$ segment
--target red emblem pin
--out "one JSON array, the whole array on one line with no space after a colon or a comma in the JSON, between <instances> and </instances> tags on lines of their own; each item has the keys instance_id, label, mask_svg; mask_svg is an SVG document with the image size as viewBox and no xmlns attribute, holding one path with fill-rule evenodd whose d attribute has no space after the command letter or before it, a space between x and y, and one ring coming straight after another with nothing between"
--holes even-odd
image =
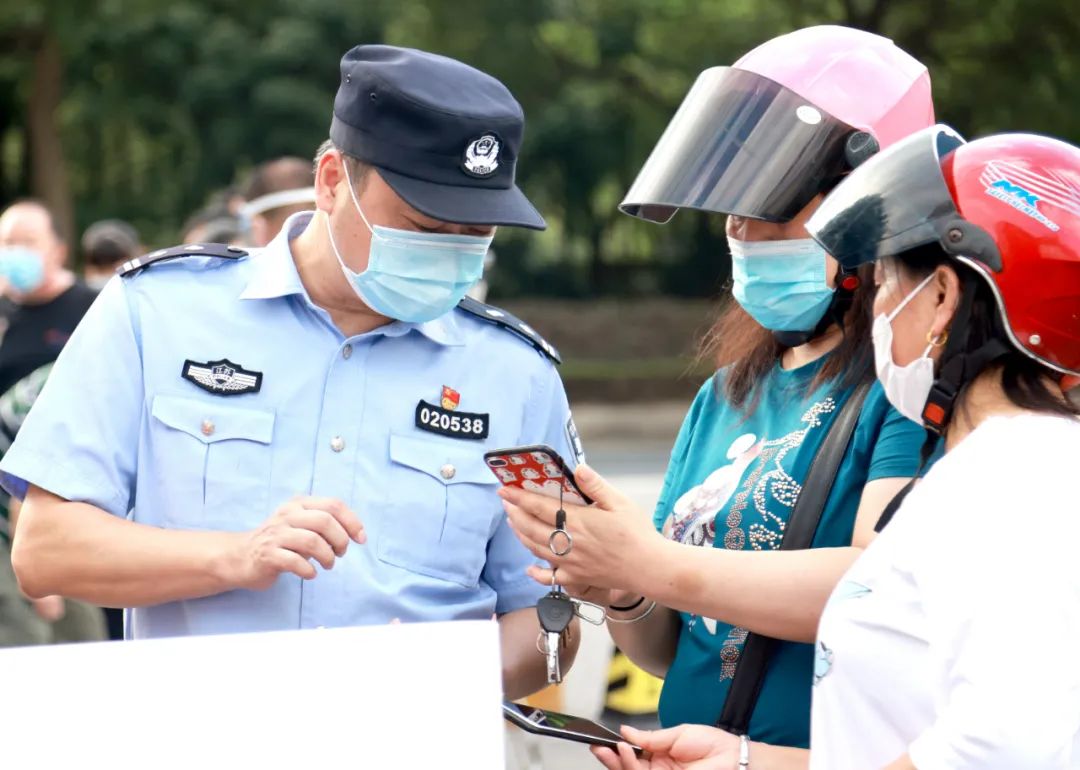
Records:
<instances>
[{"instance_id":1,"label":"red emblem pin","mask_svg":"<svg viewBox=\"0 0 1080 770\"><path fill-rule=\"evenodd\" d=\"M444 385L442 389L441 402L442 407L450 411L456 410L460 403L460 393L453 389Z\"/></svg>"}]
</instances>

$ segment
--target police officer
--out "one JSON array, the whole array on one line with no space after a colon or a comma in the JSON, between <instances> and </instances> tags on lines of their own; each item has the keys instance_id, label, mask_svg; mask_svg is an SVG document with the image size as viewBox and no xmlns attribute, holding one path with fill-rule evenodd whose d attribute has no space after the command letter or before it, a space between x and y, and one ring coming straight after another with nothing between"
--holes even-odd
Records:
<instances>
[{"instance_id":1,"label":"police officer","mask_svg":"<svg viewBox=\"0 0 1080 770\"><path fill-rule=\"evenodd\" d=\"M122 267L76 331L2 466L5 486L26 500L12 557L21 585L32 597L56 593L129 609L129 638L466 618L500 618L505 693L517 697L545 685L545 659L538 653L535 602L543 592L524 572L533 560L509 529L482 453L493 448L546 443L572 461L577 443L553 348L526 325L502 311L462 298L479 275L497 225L542 229L545 222L513 182L524 119L519 105L501 82L458 61L417 51L385 46L358 46L344 55L330 134L316 161L315 212L295 214L267 248L250 256L239 248L199 243L151 253Z\"/></svg>"}]
</instances>

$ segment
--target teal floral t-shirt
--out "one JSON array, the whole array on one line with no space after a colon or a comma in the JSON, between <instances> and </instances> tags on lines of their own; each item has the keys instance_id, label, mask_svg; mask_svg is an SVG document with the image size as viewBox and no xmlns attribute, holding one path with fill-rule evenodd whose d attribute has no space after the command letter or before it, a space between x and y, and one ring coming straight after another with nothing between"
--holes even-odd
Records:
<instances>
[{"instance_id":1,"label":"teal floral t-shirt","mask_svg":"<svg viewBox=\"0 0 1080 770\"><path fill-rule=\"evenodd\" d=\"M824 359L794 370L775 369L759 384L760 402L749 415L727 404L720 388L722 371L706 382L699 392L676 440L654 522L663 535L688 545L743 550L773 550L779 548L787 518L798 497L810 463L851 391L827 384L807 393L813 379ZM816 533L814 547L849 546L864 484L875 479L914 476L926 432L891 408L880 385L875 383L869 392ZM675 657L666 677L660 700L660 719L665 726L686 723L714 724L720 715L748 631L708 618L681 613L682 623ZM813 645L783 642L775 648L750 727L750 739L779 745L809 747Z\"/></svg>"}]
</instances>

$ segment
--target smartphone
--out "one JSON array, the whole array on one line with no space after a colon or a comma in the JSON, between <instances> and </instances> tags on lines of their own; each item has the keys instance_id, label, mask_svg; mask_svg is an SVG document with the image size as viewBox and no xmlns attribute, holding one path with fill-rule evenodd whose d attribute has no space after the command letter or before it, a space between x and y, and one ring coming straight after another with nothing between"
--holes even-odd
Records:
<instances>
[{"instance_id":1,"label":"smartphone","mask_svg":"<svg viewBox=\"0 0 1080 770\"><path fill-rule=\"evenodd\" d=\"M615 750L619 742L627 742L617 733L595 722L579 717L568 715L513 702L503 702L503 713L506 720L531 733L593 745L605 746ZM644 753L642 748L631 745L634 751L640 758Z\"/></svg>"},{"instance_id":2,"label":"smartphone","mask_svg":"<svg viewBox=\"0 0 1080 770\"><path fill-rule=\"evenodd\" d=\"M484 454L485 463L504 486L512 486L558 499L580 505L591 505L593 501L577 485L567 464L554 449L543 445L534 445L489 451Z\"/></svg>"}]
</instances>

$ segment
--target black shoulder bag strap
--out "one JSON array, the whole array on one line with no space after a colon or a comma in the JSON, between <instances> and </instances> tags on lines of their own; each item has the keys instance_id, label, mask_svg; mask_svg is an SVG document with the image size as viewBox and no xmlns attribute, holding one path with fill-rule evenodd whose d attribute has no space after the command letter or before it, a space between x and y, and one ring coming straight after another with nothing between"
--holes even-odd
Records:
<instances>
[{"instance_id":1,"label":"black shoulder bag strap","mask_svg":"<svg viewBox=\"0 0 1080 770\"><path fill-rule=\"evenodd\" d=\"M798 499L788 519L780 550L797 550L810 548L842 460L847 450L865 398L872 383L865 383L856 387L845 403L815 455ZM750 632L743 647L717 726L724 730L739 735L747 734L776 639Z\"/></svg>"}]
</instances>

